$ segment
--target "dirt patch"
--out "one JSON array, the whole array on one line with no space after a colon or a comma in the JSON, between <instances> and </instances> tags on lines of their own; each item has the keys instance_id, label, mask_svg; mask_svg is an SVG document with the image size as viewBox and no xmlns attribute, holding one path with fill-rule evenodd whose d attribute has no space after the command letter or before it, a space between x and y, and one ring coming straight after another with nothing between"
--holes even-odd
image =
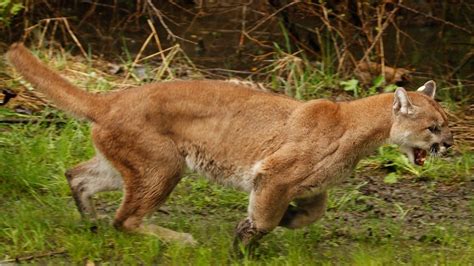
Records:
<instances>
[{"instance_id":1,"label":"dirt patch","mask_svg":"<svg viewBox=\"0 0 474 266\"><path fill-rule=\"evenodd\" d=\"M445 226L453 226L461 232L474 233L474 198L472 194L474 190L474 180L456 183L451 183L413 179L405 177L394 184L386 184L383 180L384 173L364 170L343 182L339 187L334 189L332 197L335 202L349 194L354 196L343 206L334 206L328 210L328 217L320 222L333 229L338 235L352 238L363 230L368 231L364 234L369 238L374 235L373 230L377 230L381 237L391 238L389 226L396 226L399 231L403 232L404 238L423 241L434 231L440 229L445 231ZM339 225L341 229L334 227L334 221L342 221Z\"/></svg>"}]
</instances>

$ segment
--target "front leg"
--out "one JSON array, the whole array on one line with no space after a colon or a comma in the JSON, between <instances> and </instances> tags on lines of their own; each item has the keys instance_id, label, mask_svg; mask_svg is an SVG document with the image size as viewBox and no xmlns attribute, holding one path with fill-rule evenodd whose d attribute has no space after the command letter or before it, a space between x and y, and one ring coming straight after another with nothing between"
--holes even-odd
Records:
<instances>
[{"instance_id":1,"label":"front leg","mask_svg":"<svg viewBox=\"0 0 474 266\"><path fill-rule=\"evenodd\" d=\"M328 198L327 191L321 193L307 198L297 199L293 202L295 202L296 206L289 205L279 224L281 226L293 229L300 228L308 225L314 222L323 216L325 212Z\"/></svg>"},{"instance_id":2,"label":"front leg","mask_svg":"<svg viewBox=\"0 0 474 266\"><path fill-rule=\"evenodd\" d=\"M256 245L257 241L274 229L279 224L285 212L290 201L289 194L286 188L284 190L278 186L267 187L252 191L250 195L248 211L248 217L241 221L236 227L234 243L234 249L237 253L241 253L241 248L247 251L251 252Z\"/></svg>"}]
</instances>

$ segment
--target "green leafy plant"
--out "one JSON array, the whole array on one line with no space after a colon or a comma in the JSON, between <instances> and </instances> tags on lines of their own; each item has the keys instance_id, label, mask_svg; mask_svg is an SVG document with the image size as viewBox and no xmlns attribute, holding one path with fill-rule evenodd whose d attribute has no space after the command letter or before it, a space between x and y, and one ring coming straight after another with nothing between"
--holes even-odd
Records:
<instances>
[{"instance_id":1,"label":"green leafy plant","mask_svg":"<svg viewBox=\"0 0 474 266\"><path fill-rule=\"evenodd\" d=\"M395 171L390 173L384 178L384 182L388 184L394 184L404 175L410 175L417 178L440 179L459 178L464 179L472 177L472 168L474 164L474 154L471 152L461 152L460 155L449 158L438 158L431 156L428 159L422 167L412 164L405 155L400 152L396 146L392 145L387 145L379 148L379 154L362 161L360 167L369 164L376 164L384 168L389 168Z\"/></svg>"},{"instance_id":2,"label":"green leafy plant","mask_svg":"<svg viewBox=\"0 0 474 266\"><path fill-rule=\"evenodd\" d=\"M354 97L363 97L373 95L379 93L379 88L383 88L383 92L394 92L398 85L393 84L385 85L386 81L383 75L378 76L372 81L372 85L367 89L363 89L360 84L358 80L353 78L353 79L342 81L339 83L345 91L352 92Z\"/></svg>"},{"instance_id":3,"label":"green leafy plant","mask_svg":"<svg viewBox=\"0 0 474 266\"><path fill-rule=\"evenodd\" d=\"M18 1L12 0L0 0L0 28L9 26L11 18L17 14L24 8L23 4Z\"/></svg>"},{"instance_id":4,"label":"green leafy plant","mask_svg":"<svg viewBox=\"0 0 474 266\"><path fill-rule=\"evenodd\" d=\"M359 82L357 79L352 79L345 81L341 81L340 84L346 92L347 91L352 92L355 97L359 97L360 93L360 89Z\"/></svg>"}]
</instances>

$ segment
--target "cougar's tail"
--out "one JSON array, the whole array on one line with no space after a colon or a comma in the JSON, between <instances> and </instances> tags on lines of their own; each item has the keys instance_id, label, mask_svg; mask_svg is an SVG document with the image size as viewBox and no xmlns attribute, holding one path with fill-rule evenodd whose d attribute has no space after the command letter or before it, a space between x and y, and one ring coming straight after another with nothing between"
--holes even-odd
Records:
<instances>
[{"instance_id":1,"label":"cougar's tail","mask_svg":"<svg viewBox=\"0 0 474 266\"><path fill-rule=\"evenodd\" d=\"M63 78L57 73L50 69L42 63L35 57L31 53L22 43L16 43L12 45L7 53L7 59L23 77L37 89L51 99L54 104L62 110L67 111L80 118L85 118L92 121L96 121L99 114L103 111L107 104L99 97L78 88Z\"/></svg>"}]
</instances>

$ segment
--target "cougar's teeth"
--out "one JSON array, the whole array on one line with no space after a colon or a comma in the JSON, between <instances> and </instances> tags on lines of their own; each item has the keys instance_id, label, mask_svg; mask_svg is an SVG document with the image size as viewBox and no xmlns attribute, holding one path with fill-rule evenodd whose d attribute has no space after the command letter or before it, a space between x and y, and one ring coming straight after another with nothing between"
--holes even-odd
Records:
<instances>
[{"instance_id":1,"label":"cougar's teeth","mask_svg":"<svg viewBox=\"0 0 474 266\"><path fill-rule=\"evenodd\" d=\"M414 150L415 164L420 165L418 166L423 166L425 161L426 161L426 157L427 153L425 150L417 148L414 148Z\"/></svg>"}]
</instances>

